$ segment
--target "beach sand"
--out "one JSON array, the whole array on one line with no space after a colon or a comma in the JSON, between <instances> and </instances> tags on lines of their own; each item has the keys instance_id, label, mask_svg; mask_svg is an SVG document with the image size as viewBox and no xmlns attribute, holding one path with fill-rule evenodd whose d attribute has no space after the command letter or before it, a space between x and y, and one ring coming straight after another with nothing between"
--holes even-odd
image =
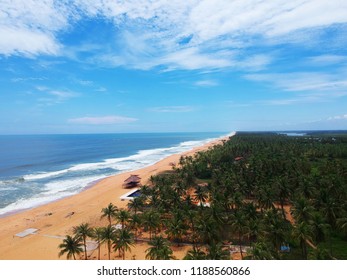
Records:
<instances>
[{"instance_id":1,"label":"beach sand","mask_svg":"<svg viewBox=\"0 0 347 280\"><path fill-rule=\"evenodd\" d=\"M119 208L126 208L128 201L121 201L120 197L129 191L129 189L124 189L122 185L124 181L131 174L139 175L142 179L140 183L145 184L151 176L164 171L172 169L172 163L178 163L181 156L193 155L196 152L205 150L214 145L221 143L222 140L227 140L230 136L213 141L187 152L170 156L151 166L138 170L120 174L103 179L91 187L76 195L28 210L5 217L0 218L0 260L49 260L66 259L66 256L58 257L58 246L67 234L72 234L72 228L82 223L88 223L92 226L100 226L108 224L106 220L100 220L101 213L101 209L105 207L111 202ZM148 246L145 242L141 244L137 243L135 247L132 247L131 252L126 252L126 259L145 259L145 251ZM189 247L172 247L176 259L182 259ZM25 237L19 237L14 235L21 232L29 228L39 229L35 234L31 234ZM107 251L105 245L101 245L101 259L107 259ZM92 259L97 258L97 250L93 251L88 251ZM118 253L113 253L112 258L118 259Z\"/></svg>"}]
</instances>

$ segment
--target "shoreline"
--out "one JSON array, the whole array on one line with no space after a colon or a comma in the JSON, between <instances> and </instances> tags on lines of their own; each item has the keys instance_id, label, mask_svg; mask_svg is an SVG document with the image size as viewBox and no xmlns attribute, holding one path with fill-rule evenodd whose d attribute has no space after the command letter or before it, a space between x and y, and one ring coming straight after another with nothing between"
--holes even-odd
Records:
<instances>
[{"instance_id":1,"label":"shoreline","mask_svg":"<svg viewBox=\"0 0 347 280\"><path fill-rule=\"evenodd\" d=\"M130 190L122 187L124 180L131 174L136 174L140 176L142 184L146 184L150 176L172 169L172 162L178 163L180 156L188 156L207 149L215 145L219 144L233 136L235 132L225 136L214 140L185 152L171 155L151 165L141 169L118 174L98 180L80 192L72 196L67 197L16 213L0 217L0 260L37 260L39 259L52 260L66 259L63 257L58 259L58 246L66 234L72 234L72 227L84 223L88 223L94 226L100 226L106 222L100 219L101 209L105 207L111 202L119 208L123 208L127 206L128 201L123 201L119 198ZM38 229L37 233L21 238L14 235L21 232L29 228ZM144 259L144 255L140 253L144 244L138 244L132 250L139 259ZM130 260L131 255L129 252L128 256Z\"/></svg>"}]
</instances>

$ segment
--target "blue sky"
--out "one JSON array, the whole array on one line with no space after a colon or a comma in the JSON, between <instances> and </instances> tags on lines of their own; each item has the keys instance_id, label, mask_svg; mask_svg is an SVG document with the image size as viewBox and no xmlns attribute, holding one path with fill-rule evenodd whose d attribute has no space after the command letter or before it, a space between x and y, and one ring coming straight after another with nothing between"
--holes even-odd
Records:
<instances>
[{"instance_id":1,"label":"blue sky","mask_svg":"<svg viewBox=\"0 0 347 280\"><path fill-rule=\"evenodd\" d=\"M69 0L56 1L50 0L0 0L0 134L74 133L151 132L261 130L347 129L347 0L282 0L274 1L244 0L177 1L161 0L155 1Z\"/></svg>"}]
</instances>

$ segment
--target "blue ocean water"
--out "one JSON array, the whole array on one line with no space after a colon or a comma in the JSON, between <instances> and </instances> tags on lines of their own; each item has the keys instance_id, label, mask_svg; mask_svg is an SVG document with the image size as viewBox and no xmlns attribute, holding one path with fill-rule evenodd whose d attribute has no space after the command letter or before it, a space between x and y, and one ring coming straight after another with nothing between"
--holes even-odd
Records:
<instances>
[{"instance_id":1,"label":"blue ocean water","mask_svg":"<svg viewBox=\"0 0 347 280\"><path fill-rule=\"evenodd\" d=\"M27 209L78 193L94 182L105 177L123 172L135 170L152 164L172 154L183 152L225 135L225 133L142 133L140 134L110 134L68 135L30 135L0 136L0 215L8 214L15 211Z\"/></svg>"}]
</instances>

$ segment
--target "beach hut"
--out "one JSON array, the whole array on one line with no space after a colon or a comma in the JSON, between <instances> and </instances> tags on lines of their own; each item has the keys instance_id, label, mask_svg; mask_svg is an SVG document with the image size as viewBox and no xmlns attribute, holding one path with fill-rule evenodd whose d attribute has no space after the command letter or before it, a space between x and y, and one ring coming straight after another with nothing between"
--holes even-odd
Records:
<instances>
[{"instance_id":1,"label":"beach hut","mask_svg":"<svg viewBox=\"0 0 347 280\"><path fill-rule=\"evenodd\" d=\"M138 187L139 183L140 185L141 178L137 175L132 175L124 181L123 185L125 188L129 188Z\"/></svg>"}]
</instances>

